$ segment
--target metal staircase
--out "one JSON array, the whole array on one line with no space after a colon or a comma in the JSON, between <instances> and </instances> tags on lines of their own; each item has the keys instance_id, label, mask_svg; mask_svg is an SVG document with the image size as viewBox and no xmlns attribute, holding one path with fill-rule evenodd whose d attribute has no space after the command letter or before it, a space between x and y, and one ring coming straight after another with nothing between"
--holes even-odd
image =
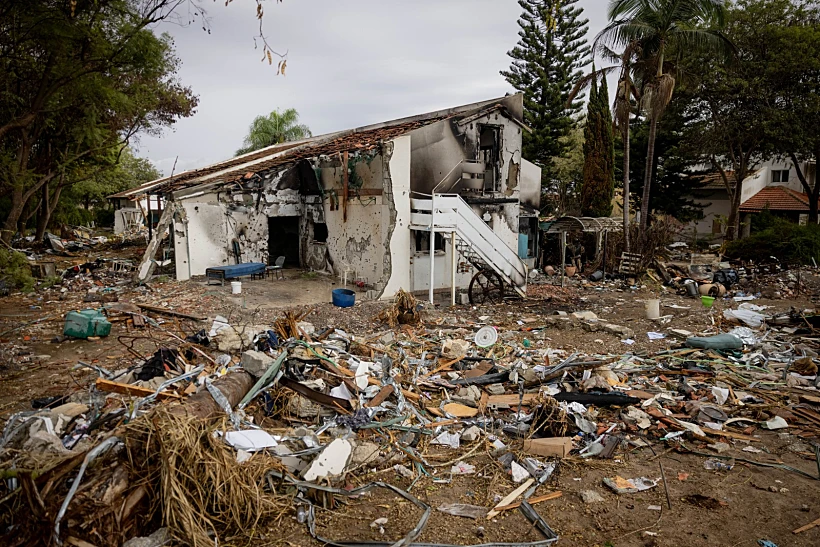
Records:
<instances>
[{"instance_id":1,"label":"metal staircase","mask_svg":"<svg viewBox=\"0 0 820 547\"><path fill-rule=\"evenodd\" d=\"M458 194L440 194L436 193L427 199L411 199L411 230L456 234L456 249L464 259L481 271L491 270L497 274L505 284L510 286L522 297L526 297L527 269L515 250L509 248L504 242L472 209Z\"/></svg>"}]
</instances>

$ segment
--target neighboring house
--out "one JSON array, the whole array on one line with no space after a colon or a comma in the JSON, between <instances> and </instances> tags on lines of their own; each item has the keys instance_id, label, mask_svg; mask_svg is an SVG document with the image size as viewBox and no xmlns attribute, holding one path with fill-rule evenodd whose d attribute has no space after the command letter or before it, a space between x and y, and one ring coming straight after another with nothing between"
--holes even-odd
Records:
<instances>
[{"instance_id":1,"label":"neighboring house","mask_svg":"<svg viewBox=\"0 0 820 547\"><path fill-rule=\"evenodd\" d=\"M686 236L718 241L723 239L726 229L725 224L730 212L730 202L725 184L720 174L715 171L702 177L703 184L691 193L693 201L703 206L703 219L689 223L682 232ZM750 233L750 215L758 211L754 209L756 202L750 201L764 190L779 187L783 189L767 195L776 196L784 196L803 193L803 189L792 162L769 161L759 166L755 172L743 181L741 200L741 233L744 237ZM809 184L813 186L816 174L814 162L805 162L801 166ZM788 214L787 218L793 218L795 222L799 221L799 216ZM731 182L734 173L730 171L726 173ZM806 208L804 212L808 211L808 200L806 199ZM744 210L747 203L751 205ZM783 211L790 213L797 211Z\"/></svg>"},{"instance_id":2,"label":"neighboring house","mask_svg":"<svg viewBox=\"0 0 820 547\"><path fill-rule=\"evenodd\" d=\"M754 214L767 210L773 214L801 225L806 225L809 214L809 199L808 195L785 186L772 186L763 189L741 205L740 210L744 227L744 236L748 235L754 223Z\"/></svg>"},{"instance_id":3,"label":"neighboring house","mask_svg":"<svg viewBox=\"0 0 820 547\"><path fill-rule=\"evenodd\" d=\"M346 270L373 287L378 297L389 298L399 290L427 291L430 286L430 252L431 194L435 194L433 241L434 289L450 289L454 273L457 287L466 287L479 268L488 268L521 293L526 289L527 264L534 264L537 246L537 218L540 196L541 169L521 158L523 103L521 94L277 145L202 168L153 181L138 188L110 196L121 207L151 195L162 197L165 214L173 215L172 246L178 280L205 274L206 268L236 263L237 250L240 262L273 262L282 255L290 265L338 274Z\"/></svg>"}]
</instances>

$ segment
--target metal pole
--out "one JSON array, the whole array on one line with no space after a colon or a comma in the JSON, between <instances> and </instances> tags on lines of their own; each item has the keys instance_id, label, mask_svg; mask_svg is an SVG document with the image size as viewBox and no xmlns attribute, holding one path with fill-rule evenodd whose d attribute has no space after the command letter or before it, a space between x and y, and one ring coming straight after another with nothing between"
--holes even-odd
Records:
<instances>
[{"instance_id":1,"label":"metal pole","mask_svg":"<svg viewBox=\"0 0 820 547\"><path fill-rule=\"evenodd\" d=\"M451 234L451 301L451 305L454 306L456 305L456 268L457 264L456 253L456 233L454 230Z\"/></svg>"},{"instance_id":2,"label":"metal pole","mask_svg":"<svg viewBox=\"0 0 820 547\"><path fill-rule=\"evenodd\" d=\"M565 265L566 243L566 232L562 231L560 234L560 257L561 279L561 287L565 287Z\"/></svg>"},{"instance_id":3,"label":"metal pole","mask_svg":"<svg viewBox=\"0 0 820 547\"><path fill-rule=\"evenodd\" d=\"M430 304L434 304L434 268L435 248L434 250L435 242L435 226L434 222L435 210L435 189L431 196L430 231L429 236L430 240L429 245L430 273L429 284L429 300Z\"/></svg>"}]
</instances>

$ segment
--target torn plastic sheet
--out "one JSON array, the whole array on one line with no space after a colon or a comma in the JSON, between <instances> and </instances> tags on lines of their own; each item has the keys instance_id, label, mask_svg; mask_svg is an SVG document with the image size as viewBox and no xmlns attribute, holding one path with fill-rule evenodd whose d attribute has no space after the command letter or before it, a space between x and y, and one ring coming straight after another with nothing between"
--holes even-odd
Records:
<instances>
[{"instance_id":1,"label":"torn plastic sheet","mask_svg":"<svg viewBox=\"0 0 820 547\"><path fill-rule=\"evenodd\" d=\"M315 506L310 504L307 520L309 531L312 537L324 545L330 545L336 547L463 547L447 544L423 543L414 543L415 539L420 536L428 521L431 513L431 507L407 492L391 485L381 482L376 482L351 490L344 490L296 480L289 476L272 471L268 475L269 484L273 485L273 479L285 480L302 490L312 489L350 498L354 498L375 488L383 488L391 491L412 503L424 511L417 525L402 539L396 542L357 542L335 541L319 536L316 531ZM478 544L465 547L545 547L557 541L559 537L526 500L532 493L532 489L526 495L519 508L520 512L544 535L545 539L532 542L504 543L492 543Z\"/></svg>"}]
</instances>

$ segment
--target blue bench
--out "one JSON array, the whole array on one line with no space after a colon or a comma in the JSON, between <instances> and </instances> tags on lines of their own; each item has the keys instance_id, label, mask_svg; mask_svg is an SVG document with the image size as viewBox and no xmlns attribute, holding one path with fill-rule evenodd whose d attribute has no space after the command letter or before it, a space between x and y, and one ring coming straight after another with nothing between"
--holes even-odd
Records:
<instances>
[{"instance_id":1,"label":"blue bench","mask_svg":"<svg viewBox=\"0 0 820 547\"><path fill-rule=\"evenodd\" d=\"M224 280L234 279L247 276L255 277L256 276L264 277L267 265L264 263L246 263L242 264L230 265L209 268L206 269L205 274L209 284L211 284L211 280L218 280L224 285Z\"/></svg>"}]
</instances>

